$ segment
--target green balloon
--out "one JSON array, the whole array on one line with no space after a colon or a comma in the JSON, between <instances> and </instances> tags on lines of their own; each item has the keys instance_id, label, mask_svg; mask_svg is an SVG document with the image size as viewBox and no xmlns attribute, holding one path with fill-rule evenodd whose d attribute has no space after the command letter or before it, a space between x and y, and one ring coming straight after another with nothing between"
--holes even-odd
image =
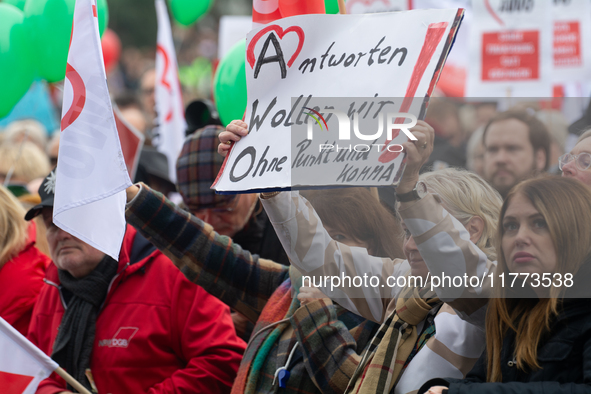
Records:
<instances>
[{"instance_id":1,"label":"green balloon","mask_svg":"<svg viewBox=\"0 0 591 394\"><path fill-rule=\"evenodd\" d=\"M38 74L49 82L55 82L64 80L72 27L74 11L76 0L27 0L25 7L25 22L35 49ZM102 35L108 24L108 10L106 0L97 0L100 35Z\"/></svg>"},{"instance_id":2,"label":"green balloon","mask_svg":"<svg viewBox=\"0 0 591 394\"><path fill-rule=\"evenodd\" d=\"M326 14L337 14L339 13L339 9L338 0L325 0L325 4Z\"/></svg>"},{"instance_id":3,"label":"green balloon","mask_svg":"<svg viewBox=\"0 0 591 394\"><path fill-rule=\"evenodd\" d=\"M0 3L0 77L2 84L0 98L0 118L5 117L28 90L34 79L34 63L30 61L32 57L31 50L31 46L28 41L27 32L23 23L24 19L24 15L22 11L12 5Z\"/></svg>"},{"instance_id":4,"label":"green balloon","mask_svg":"<svg viewBox=\"0 0 591 394\"><path fill-rule=\"evenodd\" d=\"M194 23L207 13L213 4L213 0L169 0L171 10L174 19L180 24L184 26L188 26Z\"/></svg>"},{"instance_id":5,"label":"green balloon","mask_svg":"<svg viewBox=\"0 0 591 394\"><path fill-rule=\"evenodd\" d=\"M245 40L243 40L233 46L220 62L216 71L214 78L214 98L222 123L225 126L235 119L242 119L247 105L247 92L245 66L245 59L246 47Z\"/></svg>"},{"instance_id":6,"label":"green balloon","mask_svg":"<svg viewBox=\"0 0 591 394\"><path fill-rule=\"evenodd\" d=\"M24 10L24 8L26 0L3 0L4 3L13 5L21 10Z\"/></svg>"}]
</instances>

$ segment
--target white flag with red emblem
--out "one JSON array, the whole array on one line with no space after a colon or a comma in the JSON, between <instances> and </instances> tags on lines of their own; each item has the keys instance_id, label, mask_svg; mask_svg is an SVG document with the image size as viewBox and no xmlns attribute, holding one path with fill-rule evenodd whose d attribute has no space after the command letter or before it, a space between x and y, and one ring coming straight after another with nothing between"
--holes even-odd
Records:
<instances>
[{"instance_id":1,"label":"white flag with red emblem","mask_svg":"<svg viewBox=\"0 0 591 394\"><path fill-rule=\"evenodd\" d=\"M40 382L48 377L54 371L60 366L29 341L21 334L7 323L4 319L0 318L0 362L0 386L2 394L34 394Z\"/></svg>"},{"instance_id":2,"label":"white flag with red emblem","mask_svg":"<svg viewBox=\"0 0 591 394\"><path fill-rule=\"evenodd\" d=\"M167 156L169 167L169 177L172 182L176 182L176 163L184 142L186 126L184 114L182 97L178 75L178 69L169 16L164 0L156 0L156 6L158 25L157 45L155 98L159 129L158 133L159 137L158 150Z\"/></svg>"},{"instance_id":3,"label":"white flag with red emblem","mask_svg":"<svg viewBox=\"0 0 591 394\"><path fill-rule=\"evenodd\" d=\"M64 92L61 127L62 133L60 143L56 177L53 221L60 228L117 260L126 228L124 212L126 200L125 188L132 186L121 149L107 85L99 34L95 0L78 0L76 2Z\"/></svg>"}]
</instances>

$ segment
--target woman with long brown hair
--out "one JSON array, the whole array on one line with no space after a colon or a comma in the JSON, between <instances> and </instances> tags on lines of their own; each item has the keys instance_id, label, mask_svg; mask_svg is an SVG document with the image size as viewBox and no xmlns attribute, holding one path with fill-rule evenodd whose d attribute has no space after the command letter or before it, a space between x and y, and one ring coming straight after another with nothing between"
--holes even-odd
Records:
<instances>
[{"instance_id":1,"label":"woman with long brown hair","mask_svg":"<svg viewBox=\"0 0 591 394\"><path fill-rule=\"evenodd\" d=\"M591 262L591 190L577 180L554 177L546 177L522 182L509 193L502 207L497 236L498 262L495 280L499 280L493 288L493 297L490 302L486 320L487 349L465 380L442 379L427 382L419 392L438 394L446 390L450 393L591 393L591 302L587 299L590 294L588 282ZM499 279L504 276L504 288ZM513 282L513 278L522 279Z\"/></svg>"}]
</instances>

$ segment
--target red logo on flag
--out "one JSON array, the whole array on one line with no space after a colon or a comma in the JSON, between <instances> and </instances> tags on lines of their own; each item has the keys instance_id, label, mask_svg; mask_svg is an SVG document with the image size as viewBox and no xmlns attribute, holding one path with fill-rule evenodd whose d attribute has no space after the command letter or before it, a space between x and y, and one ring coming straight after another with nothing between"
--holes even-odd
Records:
<instances>
[{"instance_id":1,"label":"red logo on flag","mask_svg":"<svg viewBox=\"0 0 591 394\"><path fill-rule=\"evenodd\" d=\"M9 373L0 371L0 386L2 389L3 394L22 394L33 379L33 377L29 376Z\"/></svg>"},{"instance_id":2,"label":"red logo on flag","mask_svg":"<svg viewBox=\"0 0 591 394\"><path fill-rule=\"evenodd\" d=\"M77 119L81 113L84 107L86 98L86 88L83 80L77 71L68 63L66 70L66 77L71 83L73 91L73 96L72 105L62 119L61 124L61 131L63 131Z\"/></svg>"},{"instance_id":3,"label":"red logo on flag","mask_svg":"<svg viewBox=\"0 0 591 394\"><path fill-rule=\"evenodd\" d=\"M161 78L161 84L166 87L168 91L170 96L172 96L173 92L171 84L167 81L167 77L169 72L170 64L170 59L165 49L162 45L157 45L157 52L161 54L163 58L164 62L164 69ZM168 123L172 119L173 115L173 108L171 102L170 108L166 116L165 115L165 119Z\"/></svg>"}]
</instances>

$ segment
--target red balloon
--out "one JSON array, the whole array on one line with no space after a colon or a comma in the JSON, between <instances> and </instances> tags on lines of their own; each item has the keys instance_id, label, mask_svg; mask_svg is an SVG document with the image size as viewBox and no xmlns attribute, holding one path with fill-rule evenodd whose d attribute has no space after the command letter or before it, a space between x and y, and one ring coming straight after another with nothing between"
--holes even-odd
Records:
<instances>
[{"instance_id":1,"label":"red balloon","mask_svg":"<svg viewBox=\"0 0 591 394\"><path fill-rule=\"evenodd\" d=\"M325 14L325 4L324 0L279 0L278 3L280 12L282 17L286 17L298 15L311 14Z\"/></svg>"},{"instance_id":2,"label":"red balloon","mask_svg":"<svg viewBox=\"0 0 591 394\"><path fill-rule=\"evenodd\" d=\"M102 48L105 67L107 73L109 73L117 64L119 60L121 52L121 42L117 34L110 29L108 29L104 32L101 43Z\"/></svg>"}]
</instances>

